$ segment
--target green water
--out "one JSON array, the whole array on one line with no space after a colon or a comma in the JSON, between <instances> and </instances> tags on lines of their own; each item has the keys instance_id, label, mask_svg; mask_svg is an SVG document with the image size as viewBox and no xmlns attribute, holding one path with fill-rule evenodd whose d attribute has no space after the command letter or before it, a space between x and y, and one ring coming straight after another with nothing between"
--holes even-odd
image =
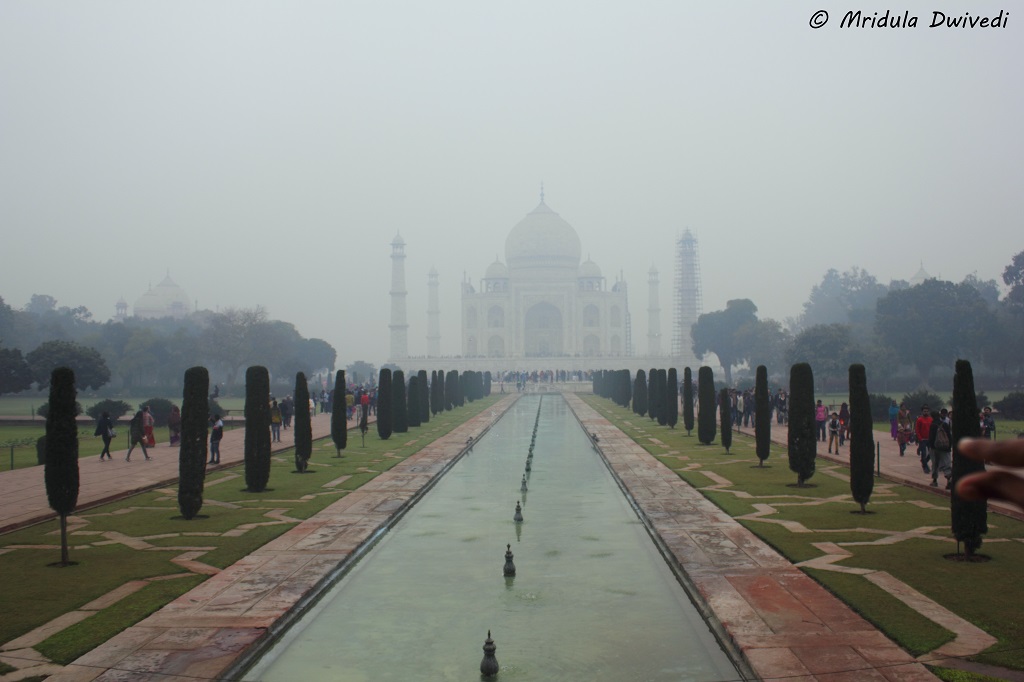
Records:
<instances>
[{"instance_id":1,"label":"green water","mask_svg":"<svg viewBox=\"0 0 1024 682\"><path fill-rule=\"evenodd\" d=\"M609 681L734 680L740 677L688 599L560 395L522 398L492 429L337 585L246 674L245 680L292 681L478 680L484 640L491 629L501 669L497 680L537 681L566 680ZM539 405L540 414L528 493L519 491ZM503 577L505 546L511 543L517 572L514 580ZM521 501L525 520L518 528L513 519L516 502Z\"/></svg>"}]
</instances>

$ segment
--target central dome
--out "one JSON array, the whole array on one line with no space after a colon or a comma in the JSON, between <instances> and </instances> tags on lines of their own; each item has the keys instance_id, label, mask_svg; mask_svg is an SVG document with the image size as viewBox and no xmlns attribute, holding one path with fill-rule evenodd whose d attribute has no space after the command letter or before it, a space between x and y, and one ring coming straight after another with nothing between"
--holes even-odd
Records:
<instances>
[{"instance_id":1,"label":"central dome","mask_svg":"<svg viewBox=\"0 0 1024 682\"><path fill-rule=\"evenodd\" d=\"M548 267L571 268L574 274L579 265L581 256L581 242L574 228L546 205L542 199L539 205L522 219L510 232L506 240L506 262L510 268Z\"/></svg>"}]
</instances>

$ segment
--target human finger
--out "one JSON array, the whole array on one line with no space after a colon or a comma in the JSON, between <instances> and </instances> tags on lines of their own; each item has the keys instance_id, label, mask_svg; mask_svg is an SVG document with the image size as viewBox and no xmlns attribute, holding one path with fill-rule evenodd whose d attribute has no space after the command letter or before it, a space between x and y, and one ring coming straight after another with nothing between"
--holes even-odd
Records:
<instances>
[{"instance_id":1,"label":"human finger","mask_svg":"<svg viewBox=\"0 0 1024 682\"><path fill-rule=\"evenodd\" d=\"M973 501L987 499L994 499L1010 501L1024 509L1024 479L1010 472L1004 471L991 471L972 474L964 477L957 483L956 492L959 497L968 501Z\"/></svg>"},{"instance_id":2,"label":"human finger","mask_svg":"<svg viewBox=\"0 0 1024 682\"><path fill-rule=\"evenodd\" d=\"M1018 439L1002 441L993 441L985 439L965 438L958 442L957 446L959 453L970 458L987 463L1013 467L1024 467L1024 439Z\"/></svg>"}]
</instances>

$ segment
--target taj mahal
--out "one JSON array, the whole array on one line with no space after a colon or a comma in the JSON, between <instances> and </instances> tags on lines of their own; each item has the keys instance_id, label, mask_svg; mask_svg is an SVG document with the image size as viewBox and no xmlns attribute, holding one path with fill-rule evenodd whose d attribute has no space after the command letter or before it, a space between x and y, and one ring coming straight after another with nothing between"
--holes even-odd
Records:
<instances>
[{"instance_id":1,"label":"taj mahal","mask_svg":"<svg viewBox=\"0 0 1024 682\"><path fill-rule=\"evenodd\" d=\"M438 274L433 268L428 275L427 357L408 357L408 327L406 313L405 240L398 234L391 243L392 275L389 361L408 371L442 369L506 371L544 369L568 370L700 366L692 352L689 329L700 314L699 270L696 258L696 241L688 231L679 239L673 302L673 332L671 346L663 349L660 327L659 281L657 270L652 267L648 279L648 326L646 353L638 353L634 343L627 283L620 275L609 285L600 267L589 258L582 260L583 248L578 232L546 203L542 190L539 204L510 229L505 242L504 262L497 257L477 283L464 275L460 285L461 336L458 356L440 357Z\"/></svg>"}]
</instances>

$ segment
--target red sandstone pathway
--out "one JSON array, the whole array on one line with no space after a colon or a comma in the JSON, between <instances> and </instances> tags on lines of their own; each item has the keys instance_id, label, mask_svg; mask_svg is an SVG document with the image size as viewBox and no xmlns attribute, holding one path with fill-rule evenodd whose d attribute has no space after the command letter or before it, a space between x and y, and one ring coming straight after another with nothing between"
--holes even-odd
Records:
<instances>
[{"instance_id":1,"label":"red sandstone pathway","mask_svg":"<svg viewBox=\"0 0 1024 682\"><path fill-rule=\"evenodd\" d=\"M725 513L576 396L565 395L586 430L595 435L605 458L683 570L690 584L709 607L710 622L719 624L731 644L740 651L758 678L768 680L932 681L936 679L926 668L851 609Z\"/></svg>"},{"instance_id":2,"label":"red sandstone pathway","mask_svg":"<svg viewBox=\"0 0 1024 682\"><path fill-rule=\"evenodd\" d=\"M81 440L79 446L80 489L77 509L84 509L142 491L176 482L178 478L178 449L161 442L149 450L151 461L146 461L139 446L134 449L130 463L125 461L126 448L113 452L113 459L100 461L98 455L102 448L101 439ZM0 533L33 523L55 517L47 502L42 465L0 472ZM213 468L224 468L240 463L244 458L244 427L225 431L221 446L221 464ZM330 436L330 414L319 414L312 418L313 439ZM272 443L274 453L294 446L294 429L282 430L282 443ZM127 445L126 426L113 442L114 447ZM349 420L349 429L358 426L356 420Z\"/></svg>"}]
</instances>

